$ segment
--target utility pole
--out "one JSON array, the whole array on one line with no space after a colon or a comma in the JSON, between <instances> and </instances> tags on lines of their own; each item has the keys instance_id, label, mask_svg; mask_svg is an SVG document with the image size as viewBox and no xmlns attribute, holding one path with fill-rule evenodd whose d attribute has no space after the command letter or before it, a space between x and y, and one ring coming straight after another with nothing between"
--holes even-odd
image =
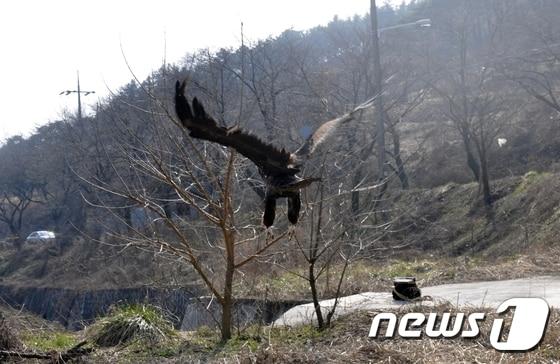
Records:
<instances>
[{"instance_id":1,"label":"utility pole","mask_svg":"<svg viewBox=\"0 0 560 364\"><path fill-rule=\"evenodd\" d=\"M384 181L385 177L385 159L386 155L385 148L385 120L382 91L382 73L380 55L376 1L374 0L370 0L370 15L372 34L372 49L374 85L374 94L377 96L375 100L376 135L378 170L379 181Z\"/></svg>"},{"instance_id":2,"label":"utility pole","mask_svg":"<svg viewBox=\"0 0 560 364\"><path fill-rule=\"evenodd\" d=\"M82 121L82 118L81 95L83 93L85 97L96 92L94 91L81 91L80 86L79 71L77 71L77 90L66 90L59 93L59 95L66 95L66 96L72 93L77 93L78 99L78 121Z\"/></svg>"}]
</instances>

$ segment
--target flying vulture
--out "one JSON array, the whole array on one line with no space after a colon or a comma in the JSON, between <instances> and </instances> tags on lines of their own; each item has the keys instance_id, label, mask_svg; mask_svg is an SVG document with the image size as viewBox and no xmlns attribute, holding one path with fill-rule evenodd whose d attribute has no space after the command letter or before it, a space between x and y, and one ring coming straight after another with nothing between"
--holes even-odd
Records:
<instances>
[{"instance_id":1,"label":"flying vulture","mask_svg":"<svg viewBox=\"0 0 560 364\"><path fill-rule=\"evenodd\" d=\"M192 108L184 94L187 82L176 81L175 105L176 113L182 125L188 130L191 137L217 143L232 148L253 162L257 167L266 185L265 204L263 219L263 223L267 228L273 225L275 217L276 203L277 198L288 198L288 219L293 224L297 223L301 206L300 189L308 186L320 178L302 178L297 176L303 164L322 142L326 140L337 127L352 120L358 112L372 106L375 97L365 102L346 115L323 123L304 143L301 147L292 153L263 141L257 137L236 127L227 128L218 125L216 121L206 113L202 104L196 97L192 101Z\"/></svg>"}]
</instances>

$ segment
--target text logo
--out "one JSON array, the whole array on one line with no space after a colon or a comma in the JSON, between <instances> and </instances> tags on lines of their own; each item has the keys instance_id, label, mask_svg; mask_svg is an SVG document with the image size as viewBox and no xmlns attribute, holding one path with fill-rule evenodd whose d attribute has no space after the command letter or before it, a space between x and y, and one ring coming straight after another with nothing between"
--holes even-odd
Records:
<instances>
[{"instance_id":1,"label":"text logo","mask_svg":"<svg viewBox=\"0 0 560 364\"><path fill-rule=\"evenodd\" d=\"M401 338L420 338L423 334L431 338L474 338L480 334L479 321L485 320L485 313L477 312L468 314L462 313L451 314L447 312L442 314L434 313L425 314L413 312L405 314L399 320L395 313L378 313L373 319L368 337L378 338L382 322L388 322L384 337L394 337L396 331ZM527 351L536 347L543 338L547 326L550 310L546 300L539 298L513 298L505 301L498 307L496 312L501 315L515 307L515 311L510 325L506 325L503 318L495 318L489 337L491 346L500 351ZM507 331L507 340L502 339ZM466 321L468 328L464 327Z\"/></svg>"}]
</instances>

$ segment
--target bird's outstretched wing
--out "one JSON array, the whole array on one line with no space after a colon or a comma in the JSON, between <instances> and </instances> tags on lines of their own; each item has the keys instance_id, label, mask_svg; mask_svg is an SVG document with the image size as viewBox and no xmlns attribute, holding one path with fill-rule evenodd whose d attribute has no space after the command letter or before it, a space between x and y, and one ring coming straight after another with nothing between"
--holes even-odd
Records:
<instances>
[{"instance_id":1,"label":"bird's outstretched wing","mask_svg":"<svg viewBox=\"0 0 560 364\"><path fill-rule=\"evenodd\" d=\"M368 108L372 107L377 96L376 96L361 104L348 113L338 118L333 119L323 123L313 132L299 149L294 152L296 164L300 165L316 151L319 145L326 141L334 132L338 127L346 123L355 119L360 112Z\"/></svg>"},{"instance_id":2,"label":"bird's outstretched wing","mask_svg":"<svg viewBox=\"0 0 560 364\"><path fill-rule=\"evenodd\" d=\"M215 120L206 113L202 104L195 97L192 102L192 109L184 94L186 83L177 81L176 83L175 106L177 115L183 126L189 130L189 136L217 143L227 147L231 147L250 160L267 175L290 174L296 174L300 170L291 166L292 162L292 154L263 141L255 136L235 127L231 128L227 128L218 126Z\"/></svg>"}]
</instances>

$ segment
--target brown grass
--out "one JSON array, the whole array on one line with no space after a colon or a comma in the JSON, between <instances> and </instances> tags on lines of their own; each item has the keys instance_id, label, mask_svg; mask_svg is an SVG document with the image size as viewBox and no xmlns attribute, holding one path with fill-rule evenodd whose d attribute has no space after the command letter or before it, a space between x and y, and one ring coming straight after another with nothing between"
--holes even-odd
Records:
<instances>
[{"instance_id":1,"label":"brown grass","mask_svg":"<svg viewBox=\"0 0 560 364\"><path fill-rule=\"evenodd\" d=\"M10 325L2 313L0 311L0 350L17 350L21 348L22 344L16 332Z\"/></svg>"},{"instance_id":2,"label":"brown grass","mask_svg":"<svg viewBox=\"0 0 560 364\"><path fill-rule=\"evenodd\" d=\"M560 312L556 310L552 312L546 334L542 342L535 350L525 353L502 353L491 347L488 335L493 319L497 316L491 311L485 310L487 317L481 326L482 335L475 339L433 339L429 338L415 339L369 339L368 334L372 318L378 312L363 312L348 316L338 321L322 335L316 338L312 338L299 345L286 345L281 342L268 342L253 353L236 354L226 359L227 362L266 363L346 363L350 362L363 363L552 363L560 361ZM436 312L453 311L452 307L446 304L432 308L425 306L419 309L423 312ZM400 316L411 310L418 311L417 307L394 311ZM480 309L470 308L469 313Z\"/></svg>"}]
</instances>

